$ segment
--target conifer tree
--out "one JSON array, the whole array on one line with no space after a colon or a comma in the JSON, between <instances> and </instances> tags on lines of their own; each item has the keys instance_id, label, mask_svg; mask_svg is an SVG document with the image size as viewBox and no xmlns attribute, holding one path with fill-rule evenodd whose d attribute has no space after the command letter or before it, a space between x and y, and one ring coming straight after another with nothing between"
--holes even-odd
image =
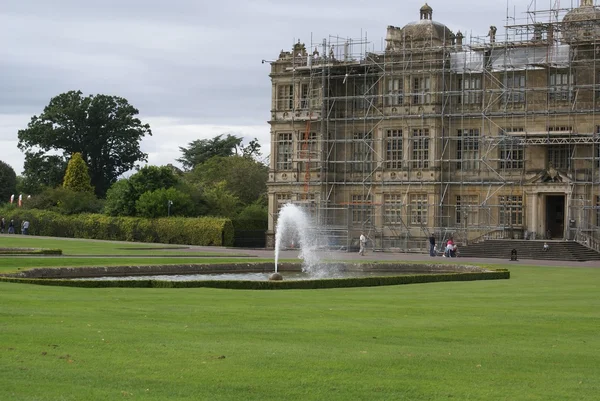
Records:
<instances>
[{"instance_id":1,"label":"conifer tree","mask_svg":"<svg viewBox=\"0 0 600 401\"><path fill-rule=\"evenodd\" d=\"M95 189L92 187L87 165L83 159L81 153L74 153L68 163L63 182L63 187L76 192L91 192Z\"/></svg>"}]
</instances>

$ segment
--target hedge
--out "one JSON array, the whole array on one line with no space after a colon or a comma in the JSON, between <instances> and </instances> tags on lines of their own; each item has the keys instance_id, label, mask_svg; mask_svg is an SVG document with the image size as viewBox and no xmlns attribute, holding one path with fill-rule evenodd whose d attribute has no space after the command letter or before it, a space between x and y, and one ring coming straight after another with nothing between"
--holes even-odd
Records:
<instances>
[{"instance_id":1,"label":"hedge","mask_svg":"<svg viewBox=\"0 0 600 401\"><path fill-rule=\"evenodd\" d=\"M65 215L45 210L2 208L0 214L7 221L14 220L17 231L22 221L27 219L30 223L29 234L43 236L143 242L212 246L233 246L234 230L230 219L211 217L188 218L180 217L172 217L152 219L129 217L115 217L99 214L89 214Z\"/></svg>"},{"instance_id":2,"label":"hedge","mask_svg":"<svg viewBox=\"0 0 600 401\"><path fill-rule=\"evenodd\" d=\"M495 270L497 271L416 275L369 277L333 279L281 281L208 280L204 281L170 281L148 280L69 280L59 279L36 279L5 277L0 277L0 281L42 285L95 288L118 287L147 288L191 288L204 287L228 289L261 290L292 289L318 289L397 285L436 282L487 280L504 279L510 279L510 272L506 270Z\"/></svg>"}]
</instances>

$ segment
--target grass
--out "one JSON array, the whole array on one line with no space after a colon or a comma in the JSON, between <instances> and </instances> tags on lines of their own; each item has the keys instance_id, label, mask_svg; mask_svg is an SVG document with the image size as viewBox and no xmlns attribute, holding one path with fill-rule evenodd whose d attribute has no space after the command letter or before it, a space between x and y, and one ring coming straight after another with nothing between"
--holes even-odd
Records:
<instances>
[{"instance_id":1,"label":"grass","mask_svg":"<svg viewBox=\"0 0 600 401\"><path fill-rule=\"evenodd\" d=\"M497 266L511 269L511 280L503 280L327 290L249 291L206 289L88 289L0 283L0 399L24 401L89 400L414 400L597 400L600 389L600 338L599 334L600 302L597 285L600 281L600 268Z\"/></svg>"},{"instance_id":2,"label":"grass","mask_svg":"<svg viewBox=\"0 0 600 401\"><path fill-rule=\"evenodd\" d=\"M36 248L59 249L63 249L63 255L82 255L139 256L172 256L176 255L195 256L219 256L223 255L234 256L230 253L226 254L217 252L201 252L182 249L182 246L172 245L131 243L111 241L97 241L81 239L66 239L16 235L0 235L0 248ZM241 257L243 252L238 252ZM170 248L170 250L165 250L165 248Z\"/></svg>"}]
</instances>

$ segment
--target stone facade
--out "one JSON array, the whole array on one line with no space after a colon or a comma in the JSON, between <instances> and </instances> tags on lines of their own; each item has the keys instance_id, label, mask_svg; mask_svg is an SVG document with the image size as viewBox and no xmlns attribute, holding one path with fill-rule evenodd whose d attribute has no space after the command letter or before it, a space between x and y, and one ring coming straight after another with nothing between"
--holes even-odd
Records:
<instances>
[{"instance_id":1,"label":"stone facade","mask_svg":"<svg viewBox=\"0 0 600 401\"><path fill-rule=\"evenodd\" d=\"M502 40L492 26L486 39L466 45L460 32L454 33L441 23L433 21L433 9L427 4L420 9L420 20L401 27L388 26L384 52L352 54L353 41L333 45L326 40L312 51L300 42L271 63L272 96L271 115L271 161L269 177L269 228L267 244L272 246L278 211L288 201L304 206L329 242L325 246L353 247L361 230L366 232L373 248L406 250L426 248L427 238L433 232L440 241L451 236L463 243L481 238L536 238L571 239L589 243L598 236L600 197L600 113L600 65L596 58L600 51L600 15L588 0L582 0L581 6L566 13L562 22L519 26L521 40Z\"/></svg>"}]
</instances>

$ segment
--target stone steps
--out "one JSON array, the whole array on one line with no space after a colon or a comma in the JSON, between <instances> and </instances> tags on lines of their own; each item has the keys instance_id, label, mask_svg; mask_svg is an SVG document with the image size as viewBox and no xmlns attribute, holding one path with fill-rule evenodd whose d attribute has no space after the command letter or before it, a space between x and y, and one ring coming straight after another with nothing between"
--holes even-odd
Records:
<instances>
[{"instance_id":1,"label":"stone steps","mask_svg":"<svg viewBox=\"0 0 600 401\"><path fill-rule=\"evenodd\" d=\"M600 253L599 253L576 242L568 241L512 240L486 240L484 241L466 246L459 247L460 257L496 258L510 260L512 249L517 250L517 259L561 260L568 261L581 261L600 260ZM548 243L551 248L547 251L543 250L544 241Z\"/></svg>"}]
</instances>

